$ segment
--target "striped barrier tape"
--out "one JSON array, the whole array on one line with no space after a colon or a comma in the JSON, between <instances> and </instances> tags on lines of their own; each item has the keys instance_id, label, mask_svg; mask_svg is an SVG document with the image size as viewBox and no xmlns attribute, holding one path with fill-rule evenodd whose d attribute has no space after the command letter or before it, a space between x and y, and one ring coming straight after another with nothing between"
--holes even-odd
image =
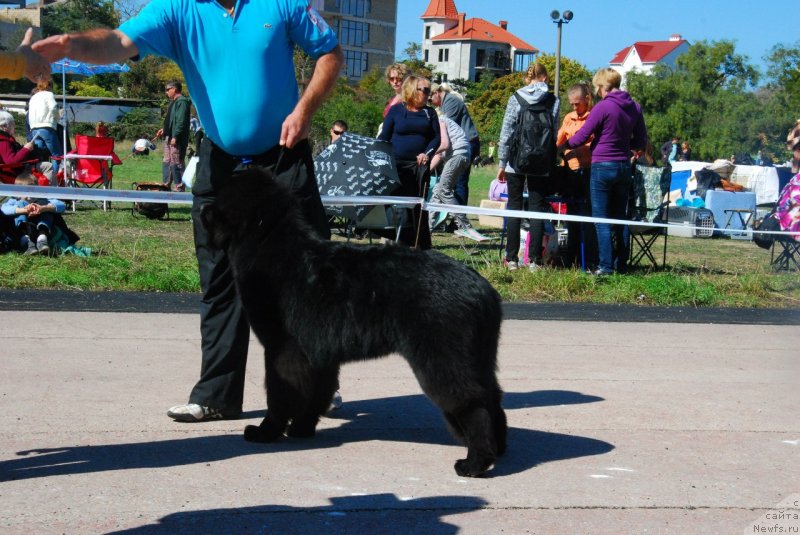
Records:
<instances>
[{"instance_id":1,"label":"striped barrier tape","mask_svg":"<svg viewBox=\"0 0 800 535\"><path fill-rule=\"evenodd\" d=\"M426 202L422 198L387 196L321 196L324 206L378 206L382 205L409 206L422 205L423 209L430 211L505 217L510 217L556 221L617 224L656 228L672 228L686 230L708 231L706 227L648 222L542 212L448 205ZM0 184L0 196L48 198L56 198L64 200L78 200L183 204L192 204L193 194L185 192L173 192L54 187L50 186L22 186L6 184ZM715 229L714 233L740 234L744 231L770 235L796 237L797 233L782 231L765 231L749 229Z\"/></svg>"}]
</instances>

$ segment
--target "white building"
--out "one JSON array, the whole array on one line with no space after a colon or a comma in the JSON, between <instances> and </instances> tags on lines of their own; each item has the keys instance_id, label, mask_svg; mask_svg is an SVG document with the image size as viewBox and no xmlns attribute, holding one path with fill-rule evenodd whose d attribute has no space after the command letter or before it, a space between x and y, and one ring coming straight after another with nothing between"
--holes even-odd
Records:
<instances>
[{"instance_id":1,"label":"white building","mask_svg":"<svg viewBox=\"0 0 800 535\"><path fill-rule=\"evenodd\" d=\"M479 18L466 19L466 13L458 13L454 0L431 0L426 10L421 17L423 23L422 60L435 66L435 71L443 73L442 81L458 79L477 81L483 72L491 72L497 76L503 76L515 71L523 71L540 51L509 32L507 21L501 21L496 25Z\"/></svg>"},{"instance_id":2,"label":"white building","mask_svg":"<svg viewBox=\"0 0 800 535\"><path fill-rule=\"evenodd\" d=\"M657 64L664 64L674 68L677 57L687 51L690 45L680 34L674 34L666 41L640 41L619 51L610 62L610 67L620 72L624 81L626 73L633 71L649 74Z\"/></svg>"}]
</instances>

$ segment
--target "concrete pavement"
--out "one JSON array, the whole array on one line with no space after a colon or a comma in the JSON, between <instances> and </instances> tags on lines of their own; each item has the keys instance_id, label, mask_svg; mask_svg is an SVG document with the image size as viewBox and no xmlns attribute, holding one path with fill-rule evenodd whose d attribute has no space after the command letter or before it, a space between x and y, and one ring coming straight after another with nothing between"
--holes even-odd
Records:
<instances>
[{"instance_id":1,"label":"concrete pavement","mask_svg":"<svg viewBox=\"0 0 800 535\"><path fill-rule=\"evenodd\" d=\"M190 425L174 423L164 413L170 405L184 401L199 372L199 332L196 314L2 311L0 395L0 529L5 533L401 533L751 533L779 525L785 533L800 532L800 351L800 328L796 325L505 320L500 350L500 375L510 427L508 452L487 479L458 478L451 466L465 451L450 439L435 408L423 397L406 363L398 357L344 367L341 380L344 408L322 422L314 440L286 439L270 445L247 444L240 435L246 424L259 422L264 403L259 343L252 341L243 419Z\"/></svg>"}]
</instances>

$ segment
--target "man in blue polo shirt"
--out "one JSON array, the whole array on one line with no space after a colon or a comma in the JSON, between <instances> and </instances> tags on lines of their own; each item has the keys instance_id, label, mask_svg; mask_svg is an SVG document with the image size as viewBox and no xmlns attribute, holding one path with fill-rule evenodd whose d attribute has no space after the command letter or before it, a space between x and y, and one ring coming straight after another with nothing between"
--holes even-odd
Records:
<instances>
[{"instance_id":1,"label":"man in blue polo shirt","mask_svg":"<svg viewBox=\"0 0 800 535\"><path fill-rule=\"evenodd\" d=\"M34 50L50 61L63 57L103 64L154 54L174 60L182 70L206 136L199 150L198 172L193 187L192 219L202 292L201 311L202 358L201 375L186 404L172 407L167 414L176 420L189 422L238 417L242 409L249 327L236 293L226 253L211 246L198 215L203 206L216 200L216 185L248 166L259 165L273 170L276 180L291 184L313 226L322 238L331 236L313 172L313 163L307 138L312 117L332 87L342 68L342 55L334 33L307 0L274 0L253 2L180 0L151 0L140 13L115 30L97 29L75 34L53 36L35 43ZM293 63L293 48L295 44L317 60L314 75L299 98Z\"/></svg>"}]
</instances>

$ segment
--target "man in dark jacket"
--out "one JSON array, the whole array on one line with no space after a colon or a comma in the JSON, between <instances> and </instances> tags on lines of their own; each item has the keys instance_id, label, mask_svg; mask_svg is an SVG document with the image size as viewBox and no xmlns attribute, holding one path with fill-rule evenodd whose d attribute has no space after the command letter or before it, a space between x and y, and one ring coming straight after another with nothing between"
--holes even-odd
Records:
<instances>
[{"instance_id":1,"label":"man in dark jacket","mask_svg":"<svg viewBox=\"0 0 800 535\"><path fill-rule=\"evenodd\" d=\"M443 115L456 123L464 130L470 145L470 151L469 162L473 161L475 157L480 155L480 142L478 132L462 99L457 95L450 92L446 85L441 85L434 83L431 88L431 103L440 109ZM459 205L467 205L469 189L468 185L471 165L457 178L454 190L454 196Z\"/></svg>"},{"instance_id":2,"label":"man in dark jacket","mask_svg":"<svg viewBox=\"0 0 800 535\"><path fill-rule=\"evenodd\" d=\"M175 184L176 191L183 191L184 187L181 180L185 166L185 158L190 132L189 126L191 101L181 93L182 87L181 82L173 81L166 84L165 89L170 102L165 116L163 128L158 131L157 136L164 138L164 157L162 163L162 175L164 184Z\"/></svg>"}]
</instances>

